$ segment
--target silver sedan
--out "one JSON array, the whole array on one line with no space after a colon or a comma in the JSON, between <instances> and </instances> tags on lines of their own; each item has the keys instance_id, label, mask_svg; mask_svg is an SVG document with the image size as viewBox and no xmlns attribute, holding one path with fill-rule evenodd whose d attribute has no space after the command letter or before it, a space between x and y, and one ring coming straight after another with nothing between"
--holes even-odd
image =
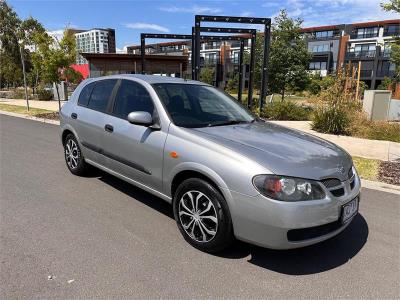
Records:
<instances>
[{"instance_id":1,"label":"silver sedan","mask_svg":"<svg viewBox=\"0 0 400 300\"><path fill-rule=\"evenodd\" d=\"M254 244L276 249L286 249L307 246L335 236L346 228L358 212L360 181L350 156L341 148L320 138L270 123L257 118L228 95L204 83L174 78L144 75L116 75L87 80L80 84L68 102L61 108L61 135L67 167L73 174L82 175L94 166L158 196L172 204L177 225L186 241L202 251L215 252L227 247L235 238Z\"/></svg>"}]
</instances>

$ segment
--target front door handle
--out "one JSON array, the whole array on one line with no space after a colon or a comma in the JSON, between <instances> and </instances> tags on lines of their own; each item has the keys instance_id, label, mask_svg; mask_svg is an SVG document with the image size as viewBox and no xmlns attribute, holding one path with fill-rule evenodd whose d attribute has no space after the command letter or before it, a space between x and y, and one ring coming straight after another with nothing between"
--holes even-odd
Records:
<instances>
[{"instance_id":1,"label":"front door handle","mask_svg":"<svg viewBox=\"0 0 400 300\"><path fill-rule=\"evenodd\" d=\"M113 132L113 126L109 124L106 124L104 128L105 130L105 131L109 132Z\"/></svg>"},{"instance_id":2,"label":"front door handle","mask_svg":"<svg viewBox=\"0 0 400 300\"><path fill-rule=\"evenodd\" d=\"M71 116L72 119L77 119L77 114L76 113L72 113Z\"/></svg>"}]
</instances>

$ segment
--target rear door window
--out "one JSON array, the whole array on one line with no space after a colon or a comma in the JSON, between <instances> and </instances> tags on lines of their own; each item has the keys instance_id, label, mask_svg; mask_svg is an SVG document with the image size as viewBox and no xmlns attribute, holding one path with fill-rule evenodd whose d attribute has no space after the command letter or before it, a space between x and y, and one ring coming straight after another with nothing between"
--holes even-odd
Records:
<instances>
[{"instance_id":1,"label":"rear door window","mask_svg":"<svg viewBox=\"0 0 400 300\"><path fill-rule=\"evenodd\" d=\"M129 113L137 111L144 111L149 113L153 116L154 106L151 97L147 90L141 84L128 80L122 80L120 86L116 95L114 104L113 113L116 116L120 118L126 119Z\"/></svg>"},{"instance_id":2,"label":"rear door window","mask_svg":"<svg viewBox=\"0 0 400 300\"><path fill-rule=\"evenodd\" d=\"M109 100L117 80L113 79L109 79L107 80L103 80L95 82L90 98L88 105L89 108L102 112L106 112Z\"/></svg>"}]
</instances>

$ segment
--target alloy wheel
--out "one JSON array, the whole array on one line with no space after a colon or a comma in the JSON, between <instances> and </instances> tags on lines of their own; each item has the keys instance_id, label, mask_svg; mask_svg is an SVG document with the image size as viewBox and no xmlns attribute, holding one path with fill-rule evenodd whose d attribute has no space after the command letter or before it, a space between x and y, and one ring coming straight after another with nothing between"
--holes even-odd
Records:
<instances>
[{"instance_id":1,"label":"alloy wheel","mask_svg":"<svg viewBox=\"0 0 400 300\"><path fill-rule=\"evenodd\" d=\"M185 193L180 200L178 210L180 222L186 234L194 240L202 243L211 241L216 235L218 228L218 218L217 211L212 201L204 194L198 191L193 190Z\"/></svg>"},{"instance_id":2,"label":"alloy wheel","mask_svg":"<svg viewBox=\"0 0 400 300\"><path fill-rule=\"evenodd\" d=\"M73 139L69 139L66 144L65 147L65 155L66 161L68 165L71 169L76 169L78 166L79 161L80 157L79 151L78 147L76 143Z\"/></svg>"}]
</instances>

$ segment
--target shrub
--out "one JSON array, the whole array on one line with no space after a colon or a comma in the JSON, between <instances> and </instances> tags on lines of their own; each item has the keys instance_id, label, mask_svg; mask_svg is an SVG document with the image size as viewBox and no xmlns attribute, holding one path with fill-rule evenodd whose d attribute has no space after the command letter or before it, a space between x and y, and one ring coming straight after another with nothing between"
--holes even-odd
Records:
<instances>
[{"instance_id":1,"label":"shrub","mask_svg":"<svg viewBox=\"0 0 400 300\"><path fill-rule=\"evenodd\" d=\"M351 118L356 112L361 111L361 103L356 98L355 92L356 90L354 81L350 81L343 72L342 70L339 70L337 76L332 77L333 80L325 90L322 90L317 100L317 107L313 116L312 128L317 131L325 133L338 134L349 134L349 127L351 122Z\"/></svg>"},{"instance_id":2,"label":"shrub","mask_svg":"<svg viewBox=\"0 0 400 300\"><path fill-rule=\"evenodd\" d=\"M312 109L308 107L301 106L289 101L282 101L280 102L274 102L266 104L261 114L261 117L274 120L291 120L296 121L309 120Z\"/></svg>"},{"instance_id":3,"label":"shrub","mask_svg":"<svg viewBox=\"0 0 400 300\"><path fill-rule=\"evenodd\" d=\"M37 90L38 100L44 100L46 101L51 100L53 99L53 95L52 92L43 88L38 88Z\"/></svg>"},{"instance_id":4,"label":"shrub","mask_svg":"<svg viewBox=\"0 0 400 300\"><path fill-rule=\"evenodd\" d=\"M349 133L353 136L370 139L381 140L386 140L396 142L400 142L400 123L383 121L373 121L369 120L364 113L359 113L353 116L349 129Z\"/></svg>"},{"instance_id":5,"label":"shrub","mask_svg":"<svg viewBox=\"0 0 400 300\"><path fill-rule=\"evenodd\" d=\"M24 90L20 89L15 89L12 95L12 98L15 99L25 99L25 94Z\"/></svg>"},{"instance_id":6,"label":"shrub","mask_svg":"<svg viewBox=\"0 0 400 300\"><path fill-rule=\"evenodd\" d=\"M213 85L214 79L214 70L211 68L205 67L201 69L199 79L200 81L208 84Z\"/></svg>"},{"instance_id":7,"label":"shrub","mask_svg":"<svg viewBox=\"0 0 400 300\"><path fill-rule=\"evenodd\" d=\"M335 134L349 134L349 128L351 121L348 112L343 109L339 109L334 107L318 107L314 112L313 116L312 129L313 129L319 132Z\"/></svg>"},{"instance_id":8,"label":"shrub","mask_svg":"<svg viewBox=\"0 0 400 300\"><path fill-rule=\"evenodd\" d=\"M239 78L239 74L235 74L229 78L226 87L226 91L230 93L236 93L238 92Z\"/></svg>"}]
</instances>

